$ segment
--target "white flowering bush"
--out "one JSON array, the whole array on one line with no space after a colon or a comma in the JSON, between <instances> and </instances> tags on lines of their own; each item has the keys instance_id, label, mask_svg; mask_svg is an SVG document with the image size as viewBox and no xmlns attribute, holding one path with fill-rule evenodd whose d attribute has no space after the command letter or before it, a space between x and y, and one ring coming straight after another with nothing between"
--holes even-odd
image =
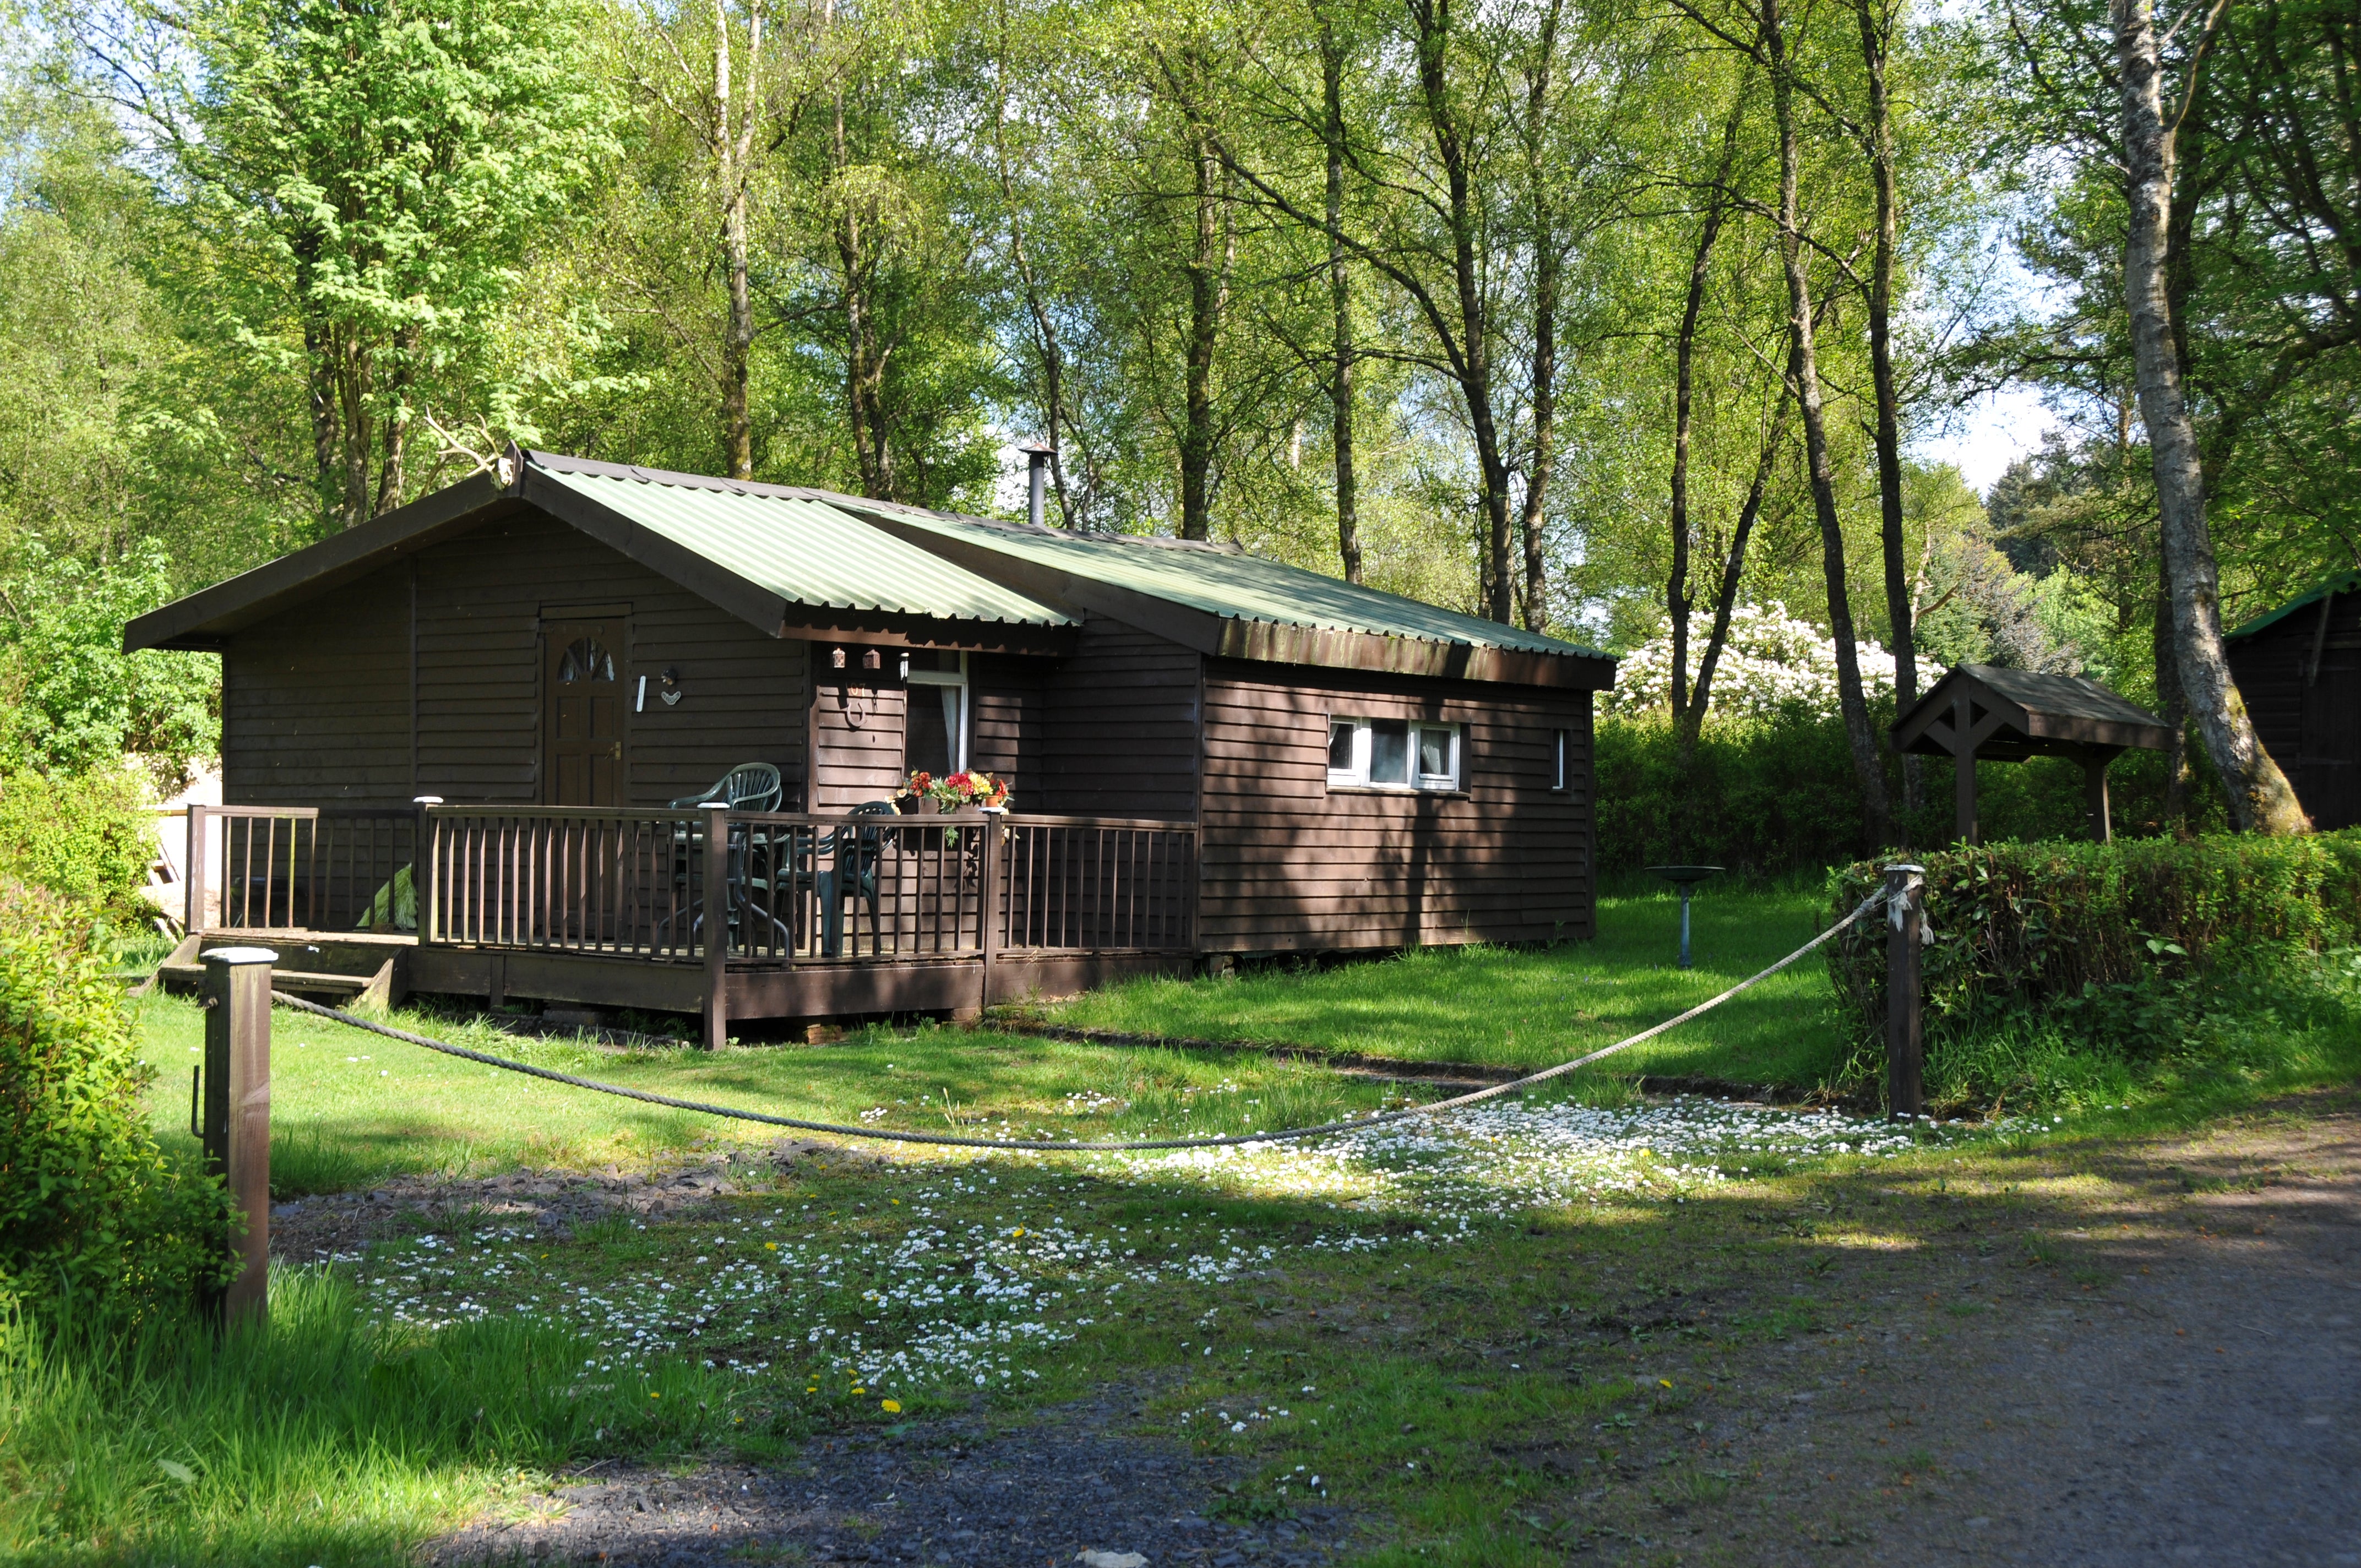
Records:
<instances>
[{"instance_id":1,"label":"white flowering bush","mask_svg":"<svg viewBox=\"0 0 2361 1568\"><path fill-rule=\"evenodd\" d=\"M1710 712L1722 718L1754 721L1836 716L1839 704L1835 641L1818 627L1790 615L1783 604L1773 601L1762 606L1741 605L1734 609L1729 641L1717 666L1710 694ZM1603 711L1620 718L1668 714L1673 643L1667 619L1653 638L1620 659L1615 686L1605 695ZM1895 660L1884 648L1863 640L1857 646L1865 696L1872 705L1892 699ZM1694 684L1711 624L1709 615L1693 618L1686 675ZM1921 663L1921 690L1941 675L1941 669Z\"/></svg>"}]
</instances>

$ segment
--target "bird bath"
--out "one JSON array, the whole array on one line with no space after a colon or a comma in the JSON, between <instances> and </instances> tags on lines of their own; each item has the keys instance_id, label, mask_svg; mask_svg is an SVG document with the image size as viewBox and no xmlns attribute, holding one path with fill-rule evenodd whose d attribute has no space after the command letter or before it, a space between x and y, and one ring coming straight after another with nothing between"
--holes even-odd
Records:
<instances>
[{"instance_id":1,"label":"bird bath","mask_svg":"<svg viewBox=\"0 0 2361 1568\"><path fill-rule=\"evenodd\" d=\"M1691 968L1691 937L1690 901L1693 889L1697 883L1722 872L1723 868L1717 866L1683 865L1659 865L1647 868L1653 873L1675 884L1679 890L1681 901L1681 916L1678 968L1685 970Z\"/></svg>"}]
</instances>

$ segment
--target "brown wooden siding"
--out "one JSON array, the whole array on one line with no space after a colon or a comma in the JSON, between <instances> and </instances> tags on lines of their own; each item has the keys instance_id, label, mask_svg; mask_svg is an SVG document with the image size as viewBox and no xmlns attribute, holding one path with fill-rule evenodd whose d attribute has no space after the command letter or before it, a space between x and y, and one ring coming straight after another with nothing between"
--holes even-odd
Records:
<instances>
[{"instance_id":1,"label":"brown wooden siding","mask_svg":"<svg viewBox=\"0 0 2361 1568\"><path fill-rule=\"evenodd\" d=\"M1045 786L1020 807L1046 813L1189 819L1198 807L1199 715L1202 657L1193 651L1111 620L1093 617L1084 624L1076 653L1060 661L1045 684L1047 712L1041 748Z\"/></svg>"},{"instance_id":2,"label":"brown wooden siding","mask_svg":"<svg viewBox=\"0 0 2361 1568\"><path fill-rule=\"evenodd\" d=\"M409 680L409 571L402 565L331 592L300 609L264 621L238 634L224 659L224 789L228 803L255 805L402 804L412 796Z\"/></svg>"},{"instance_id":3,"label":"brown wooden siding","mask_svg":"<svg viewBox=\"0 0 2361 1568\"><path fill-rule=\"evenodd\" d=\"M1207 951L1306 950L1583 937L1592 934L1589 693L1324 674L1316 684L1279 684L1265 667L1213 661L1206 668L1200 944ZM1463 726L1461 791L1452 794L1330 790L1325 780L1329 718L1424 718ZM1551 791L1554 733L1570 732L1569 788Z\"/></svg>"},{"instance_id":4,"label":"brown wooden siding","mask_svg":"<svg viewBox=\"0 0 2361 1568\"><path fill-rule=\"evenodd\" d=\"M1035 798L1042 792L1047 683L1050 677L1049 661L1015 656L976 654L970 659L972 718L969 766L1006 780L1011 786L1013 809L1037 812L1044 809Z\"/></svg>"},{"instance_id":5,"label":"brown wooden siding","mask_svg":"<svg viewBox=\"0 0 2361 1568\"><path fill-rule=\"evenodd\" d=\"M2259 633L2227 644L2232 671L2263 744L2290 779L2315 827L2323 830L2361 824L2361 593L2344 593L2331 600L2323 638L2319 604L2305 606ZM2312 668L2315 647L2320 654L2317 674Z\"/></svg>"},{"instance_id":6,"label":"brown wooden siding","mask_svg":"<svg viewBox=\"0 0 2361 1568\"><path fill-rule=\"evenodd\" d=\"M816 691L810 723L815 766L810 810L840 811L868 801L893 798L905 776L905 696L890 668L881 673L821 671Z\"/></svg>"},{"instance_id":7,"label":"brown wooden siding","mask_svg":"<svg viewBox=\"0 0 2361 1568\"><path fill-rule=\"evenodd\" d=\"M653 806L707 786L740 762L766 762L780 767L793 806L803 784L807 701L805 644L774 639L560 522L529 513L494 521L237 634L230 651L225 730L225 792L233 804L363 800L393 805L424 793L460 802L533 803L540 799L540 627L543 614L629 607L630 646L614 650L630 701L642 674L650 680L645 708L626 718L626 801ZM684 700L669 707L657 696L664 669L678 669ZM411 649L415 642L415 762L412 770Z\"/></svg>"}]
</instances>

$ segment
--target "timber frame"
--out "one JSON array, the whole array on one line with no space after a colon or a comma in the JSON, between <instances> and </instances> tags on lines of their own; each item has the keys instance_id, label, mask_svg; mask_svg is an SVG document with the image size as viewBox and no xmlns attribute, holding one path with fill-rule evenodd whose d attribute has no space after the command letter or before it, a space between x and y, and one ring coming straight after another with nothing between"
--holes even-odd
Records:
<instances>
[{"instance_id":1,"label":"timber frame","mask_svg":"<svg viewBox=\"0 0 2361 1568\"><path fill-rule=\"evenodd\" d=\"M2097 684L2082 678L1962 663L1950 670L1889 729L1897 752L1949 756L1954 762L1957 839L1967 844L1978 843L1975 768L1977 760L2017 762L2037 755L2059 755L2079 761L2084 769L2086 821L2092 839L2107 843L2112 834L2106 769L2126 749L2164 750L2170 732L2159 718Z\"/></svg>"}]
</instances>

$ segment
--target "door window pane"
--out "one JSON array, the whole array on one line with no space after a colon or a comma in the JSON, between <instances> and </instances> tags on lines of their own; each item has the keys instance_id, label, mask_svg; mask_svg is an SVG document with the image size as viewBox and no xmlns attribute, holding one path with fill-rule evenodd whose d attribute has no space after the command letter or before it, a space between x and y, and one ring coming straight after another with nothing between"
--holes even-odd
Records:
<instances>
[{"instance_id":1,"label":"door window pane","mask_svg":"<svg viewBox=\"0 0 2361 1568\"><path fill-rule=\"evenodd\" d=\"M958 687L915 684L906 689L905 773L924 771L939 778L955 771L961 691Z\"/></svg>"}]
</instances>

